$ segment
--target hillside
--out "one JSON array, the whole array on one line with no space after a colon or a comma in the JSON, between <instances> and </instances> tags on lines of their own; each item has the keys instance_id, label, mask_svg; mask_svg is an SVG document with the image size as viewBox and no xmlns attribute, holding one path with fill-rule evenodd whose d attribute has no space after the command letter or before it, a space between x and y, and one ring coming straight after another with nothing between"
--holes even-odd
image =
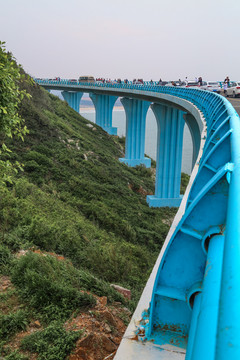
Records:
<instances>
[{"instance_id":1,"label":"hillside","mask_svg":"<svg viewBox=\"0 0 240 360\"><path fill-rule=\"evenodd\" d=\"M176 210L167 208L157 209L148 208L145 196L154 192L154 170L142 167L130 168L119 162L118 158L123 156L124 140L109 135L71 109L67 104L38 86L23 83L23 87L32 95L31 99L24 99L19 110L29 130L24 142L15 139L8 143L12 151L10 158L24 164L24 172L19 172L13 185L0 186L0 240L0 307L1 311L0 324L1 354L6 360L31 359L46 359L57 360L66 359L77 342L75 354L70 356L70 360L102 359L109 354L114 353L150 273L168 231ZM112 282L131 290L131 301L111 287ZM90 349L93 342L97 343L94 349Z\"/></svg>"}]
</instances>

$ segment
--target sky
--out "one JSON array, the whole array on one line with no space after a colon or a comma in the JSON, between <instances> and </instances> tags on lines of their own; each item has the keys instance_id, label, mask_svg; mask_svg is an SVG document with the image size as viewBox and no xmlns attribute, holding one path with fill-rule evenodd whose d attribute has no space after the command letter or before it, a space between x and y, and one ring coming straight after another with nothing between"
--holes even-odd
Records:
<instances>
[{"instance_id":1,"label":"sky","mask_svg":"<svg viewBox=\"0 0 240 360\"><path fill-rule=\"evenodd\" d=\"M240 0L0 0L0 40L5 41L7 50L11 51L17 60L31 76L43 78L77 78L83 75L91 75L95 77L130 79L139 78L146 80L177 80L186 78L191 79L202 76L203 80L224 80L227 75L232 80L240 80L240 48L239 44L240 26Z\"/></svg>"}]
</instances>

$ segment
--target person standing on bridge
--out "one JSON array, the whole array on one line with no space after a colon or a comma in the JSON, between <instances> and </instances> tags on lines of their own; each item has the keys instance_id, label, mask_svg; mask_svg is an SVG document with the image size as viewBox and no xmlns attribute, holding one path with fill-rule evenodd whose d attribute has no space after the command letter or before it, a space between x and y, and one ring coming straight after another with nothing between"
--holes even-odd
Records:
<instances>
[{"instance_id":1,"label":"person standing on bridge","mask_svg":"<svg viewBox=\"0 0 240 360\"><path fill-rule=\"evenodd\" d=\"M225 78L223 86L224 92L225 96L227 91L228 85L226 79Z\"/></svg>"},{"instance_id":2,"label":"person standing on bridge","mask_svg":"<svg viewBox=\"0 0 240 360\"><path fill-rule=\"evenodd\" d=\"M226 82L227 83L227 87L231 86L230 85L230 80L228 76L227 76L224 81L224 84Z\"/></svg>"}]
</instances>

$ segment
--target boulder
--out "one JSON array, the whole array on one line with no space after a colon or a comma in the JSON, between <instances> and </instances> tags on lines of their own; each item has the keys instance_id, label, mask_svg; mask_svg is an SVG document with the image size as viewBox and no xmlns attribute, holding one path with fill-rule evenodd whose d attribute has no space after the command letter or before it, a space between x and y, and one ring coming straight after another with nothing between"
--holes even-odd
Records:
<instances>
[{"instance_id":1,"label":"boulder","mask_svg":"<svg viewBox=\"0 0 240 360\"><path fill-rule=\"evenodd\" d=\"M120 293L125 297L130 300L131 300L131 291L128 289L122 287L118 285L113 284L109 285L114 288L114 289Z\"/></svg>"}]
</instances>

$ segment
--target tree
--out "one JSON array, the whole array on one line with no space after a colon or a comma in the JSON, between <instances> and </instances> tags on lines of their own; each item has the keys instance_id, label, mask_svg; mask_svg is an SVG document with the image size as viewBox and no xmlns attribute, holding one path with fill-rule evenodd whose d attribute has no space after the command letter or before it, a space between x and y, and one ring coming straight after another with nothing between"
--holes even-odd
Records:
<instances>
[{"instance_id":1,"label":"tree","mask_svg":"<svg viewBox=\"0 0 240 360\"><path fill-rule=\"evenodd\" d=\"M13 163L10 159L10 155L11 151L5 142L7 138L12 138L15 136L24 140L24 136L28 133L27 127L25 126L24 121L18 113L18 107L20 103L25 96L30 97L25 90L20 90L20 84L26 77L20 66L16 64L16 62L11 53L8 53L5 48L5 43L0 41L0 184L12 183L14 174L20 169L22 169L21 164L17 162Z\"/></svg>"}]
</instances>

